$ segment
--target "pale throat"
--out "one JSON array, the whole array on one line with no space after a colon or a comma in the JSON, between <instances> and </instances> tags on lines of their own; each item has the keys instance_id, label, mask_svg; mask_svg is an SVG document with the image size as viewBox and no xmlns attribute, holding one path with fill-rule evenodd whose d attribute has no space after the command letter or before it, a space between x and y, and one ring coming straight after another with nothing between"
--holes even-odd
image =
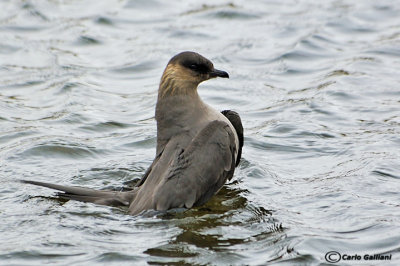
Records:
<instances>
[{"instance_id":1,"label":"pale throat","mask_svg":"<svg viewBox=\"0 0 400 266\"><path fill-rule=\"evenodd\" d=\"M187 70L185 70L180 66L172 65L168 65L163 74L160 84L158 92L158 99L164 98L170 96L184 95L193 96L198 96L197 91L197 87L200 82L197 78L189 74Z\"/></svg>"}]
</instances>

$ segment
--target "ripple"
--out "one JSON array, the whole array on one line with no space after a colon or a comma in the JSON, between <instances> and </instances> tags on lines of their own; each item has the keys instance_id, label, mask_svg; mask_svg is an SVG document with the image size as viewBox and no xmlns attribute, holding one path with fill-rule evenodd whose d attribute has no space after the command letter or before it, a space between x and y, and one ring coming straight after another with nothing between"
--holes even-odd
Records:
<instances>
[{"instance_id":1,"label":"ripple","mask_svg":"<svg viewBox=\"0 0 400 266\"><path fill-rule=\"evenodd\" d=\"M75 45L87 46L88 45L99 45L103 43L99 40L93 37L85 36L80 36L78 40L75 43Z\"/></svg>"},{"instance_id":2,"label":"ripple","mask_svg":"<svg viewBox=\"0 0 400 266\"><path fill-rule=\"evenodd\" d=\"M247 13L242 11L226 10L221 10L217 11L209 12L206 16L206 17L216 19L238 20L248 20L255 19L259 18L259 16L253 13Z\"/></svg>"},{"instance_id":3,"label":"ripple","mask_svg":"<svg viewBox=\"0 0 400 266\"><path fill-rule=\"evenodd\" d=\"M177 38L190 38L194 39L207 40L208 38L210 41L213 37L212 35L199 32L193 32L193 30L177 30L170 34L170 37Z\"/></svg>"},{"instance_id":4,"label":"ripple","mask_svg":"<svg viewBox=\"0 0 400 266\"><path fill-rule=\"evenodd\" d=\"M44 26L35 26L27 25L25 26L11 26L3 27L5 30L13 32L39 32L44 30L48 28Z\"/></svg>"},{"instance_id":5,"label":"ripple","mask_svg":"<svg viewBox=\"0 0 400 266\"><path fill-rule=\"evenodd\" d=\"M108 17L100 16L94 19L95 23L102 25L110 26L114 25L112 18Z\"/></svg>"},{"instance_id":6,"label":"ripple","mask_svg":"<svg viewBox=\"0 0 400 266\"><path fill-rule=\"evenodd\" d=\"M17 257L21 259L33 260L50 259L58 258L71 257L82 255L83 253L64 254L60 253L56 253L50 252L52 253L48 253L41 251L24 251L22 252L13 252L6 254L4 254L0 255L0 258L3 257L3 259L7 259L15 257Z\"/></svg>"},{"instance_id":7,"label":"ripple","mask_svg":"<svg viewBox=\"0 0 400 266\"><path fill-rule=\"evenodd\" d=\"M367 51L367 53L372 54L376 54L388 56L392 56L399 57L400 55L400 50L399 48L391 47L383 47L379 49L375 49Z\"/></svg>"},{"instance_id":8,"label":"ripple","mask_svg":"<svg viewBox=\"0 0 400 266\"><path fill-rule=\"evenodd\" d=\"M376 169L372 171L372 173L380 176L393 178L398 179L400 179L400 176L398 171L400 167L399 166L399 165L394 162L392 163L394 164L389 164L381 166Z\"/></svg>"},{"instance_id":9,"label":"ripple","mask_svg":"<svg viewBox=\"0 0 400 266\"><path fill-rule=\"evenodd\" d=\"M307 51L302 51L298 50L296 51L292 51L284 54L273 60L275 61L286 60L301 61L305 61L314 60L320 57L325 57L328 55L325 55L314 53Z\"/></svg>"},{"instance_id":10,"label":"ripple","mask_svg":"<svg viewBox=\"0 0 400 266\"><path fill-rule=\"evenodd\" d=\"M107 154L107 151L103 149L99 149L92 147L86 147L81 144L64 143L54 142L43 144L39 144L27 149L21 153L17 155L20 159L25 158L32 158L39 157L51 159L57 158L60 159L69 159L74 160L82 158L90 158L94 159L101 155Z\"/></svg>"},{"instance_id":11,"label":"ripple","mask_svg":"<svg viewBox=\"0 0 400 266\"><path fill-rule=\"evenodd\" d=\"M334 29L344 33L351 34L365 34L374 32L374 29L370 26L373 26L371 24L365 25L361 22L354 19L345 18L340 21L332 22L327 23L327 27L330 28L334 28Z\"/></svg>"},{"instance_id":12,"label":"ripple","mask_svg":"<svg viewBox=\"0 0 400 266\"><path fill-rule=\"evenodd\" d=\"M90 125L81 126L80 129L89 131L93 131L97 132L102 131L100 132L108 131L112 131L116 129L123 128L127 128L131 127L131 125L124 123L114 121L110 121L108 122L103 122Z\"/></svg>"},{"instance_id":13,"label":"ripple","mask_svg":"<svg viewBox=\"0 0 400 266\"><path fill-rule=\"evenodd\" d=\"M254 148L265 150L271 150L277 152L283 152L302 153L306 152L306 149L298 146L286 145L270 143L265 142L256 140L255 139L249 140L244 139L246 140L244 141L249 145Z\"/></svg>"},{"instance_id":14,"label":"ripple","mask_svg":"<svg viewBox=\"0 0 400 266\"><path fill-rule=\"evenodd\" d=\"M13 53L21 49L21 47L15 46L4 44L0 44L0 53L3 54L8 54Z\"/></svg>"},{"instance_id":15,"label":"ripple","mask_svg":"<svg viewBox=\"0 0 400 266\"><path fill-rule=\"evenodd\" d=\"M145 62L142 62L138 64L130 65L114 68L111 70L110 71L112 72L124 74L129 74L141 72L146 72L150 70L154 69L156 62L154 61L149 61Z\"/></svg>"},{"instance_id":16,"label":"ripple","mask_svg":"<svg viewBox=\"0 0 400 266\"><path fill-rule=\"evenodd\" d=\"M179 258L188 258L197 256L200 254L195 252L195 249L189 245L187 246L186 246L170 244L163 246L146 250L145 253L154 256L160 257Z\"/></svg>"},{"instance_id":17,"label":"ripple","mask_svg":"<svg viewBox=\"0 0 400 266\"><path fill-rule=\"evenodd\" d=\"M137 261L141 258L139 258L136 256L135 256L124 254L120 252L108 252L102 254L95 259L95 261L102 262L122 262L129 261L131 264L133 261Z\"/></svg>"}]
</instances>

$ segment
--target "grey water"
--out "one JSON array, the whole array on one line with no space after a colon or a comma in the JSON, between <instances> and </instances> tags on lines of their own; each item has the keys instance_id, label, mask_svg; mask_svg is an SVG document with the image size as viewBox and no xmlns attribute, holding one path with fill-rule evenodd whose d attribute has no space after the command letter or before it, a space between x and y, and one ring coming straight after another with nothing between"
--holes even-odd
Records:
<instances>
[{"instance_id":1,"label":"grey water","mask_svg":"<svg viewBox=\"0 0 400 266\"><path fill-rule=\"evenodd\" d=\"M334 251L341 253L339 265L400 265L400 1L300 0L248 0L162 1L158 0L62 1L2 0L0 7L0 265L144 265L148 264L185 265L327 265L326 253ZM126 209L56 199L52 190L17 183L20 178L93 188L121 190L130 182L141 177L155 155L156 129L154 114L159 79L169 58L184 50L195 51L212 60L217 68L227 71L232 78L207 81L199 87L200 96L217 110L231 109L240 113L245 129L245 143L242 160L232 180L204 207L162 214L155 213L134 217L126 215ZM392 255L389 261L368 261L363 258L367 254ZM345 260L346 255L360 255L362 259Z\"/></svg>"}]
</instances>

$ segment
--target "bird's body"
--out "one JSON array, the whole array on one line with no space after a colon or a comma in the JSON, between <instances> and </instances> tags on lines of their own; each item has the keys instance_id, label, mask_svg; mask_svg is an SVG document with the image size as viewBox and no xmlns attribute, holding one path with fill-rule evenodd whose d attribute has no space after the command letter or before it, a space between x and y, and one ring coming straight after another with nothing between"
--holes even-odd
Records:
<instances>
[{"instance_id":1,"label":"bird's body","mask_svg":"<svg viewBox=\"0 0 400 266\"><path fill-rule=\"evenodd\" d=\"M237 113L232 111L219 112L202 101L197 92L197 87L200 82L217 76L228 77L226 72L214 69L211 62L197 53L189 52L183 52L172 58L165 69L160 84L156 108L157 132L157 140L156 155L153 162L137 185L133 190L125 192L101 191L74 187L70 187L32 181L24 182L48 187L62 191L59 196L65 198L107 205L122 205L129 206L129 214L134 215L138 214L145 210L151 209L164 211L173 208L189 208L203 204L209 200L222 187L225 182L233 176L234 170L240 159L243 142L243 130L240 119Z\"/></svg>"}]
</instances>

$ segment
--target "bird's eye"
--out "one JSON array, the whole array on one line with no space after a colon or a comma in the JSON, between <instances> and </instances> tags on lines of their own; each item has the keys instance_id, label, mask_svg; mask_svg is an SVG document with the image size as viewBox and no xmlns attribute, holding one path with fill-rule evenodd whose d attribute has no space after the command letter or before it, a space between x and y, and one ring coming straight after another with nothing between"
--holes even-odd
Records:
<instances>
[{"instance_id":1,"label":"bird's eye","mask_svg":"<svg viewBox=\"0 0 400 266\"><path fill-rule=\"evenodd\" d=\"M208 68L205 64L199 63L191 63L193 62L185 64L183 65L188 68L197 73L207 73L208 69Z\"/></svg>"},{"instance_id":2,"label":"bird's eye","mask_svg":"<svg viewBox=\"0 0 400 266\"><path fill-rule=\"evenodd\" d=\"M199 69L199 65L197 64L192 64L188 67L193 70L198 70Z\"/></svg>"}]
</instances>

